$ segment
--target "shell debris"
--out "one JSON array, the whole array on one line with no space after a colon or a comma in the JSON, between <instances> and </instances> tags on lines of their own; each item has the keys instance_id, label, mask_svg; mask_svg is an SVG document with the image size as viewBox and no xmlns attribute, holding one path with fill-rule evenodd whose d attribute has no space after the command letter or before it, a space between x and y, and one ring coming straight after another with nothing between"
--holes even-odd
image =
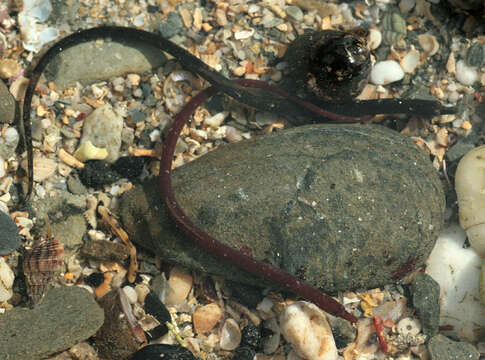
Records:
<instances>
[{"instance_id":1,"label":"shell debris","mask_svg":"<svg viewBox=\"0 0 485 360\"><path fill-rule=\"evenodd\" d=\"M55 275L59 270L63 262L64 252L64 245L54 238L46 238L48 239L43 239L26 254L23 263L23 269L30 303L32 307L40 303L48 289Z\"/></svg>"}]
</instances>

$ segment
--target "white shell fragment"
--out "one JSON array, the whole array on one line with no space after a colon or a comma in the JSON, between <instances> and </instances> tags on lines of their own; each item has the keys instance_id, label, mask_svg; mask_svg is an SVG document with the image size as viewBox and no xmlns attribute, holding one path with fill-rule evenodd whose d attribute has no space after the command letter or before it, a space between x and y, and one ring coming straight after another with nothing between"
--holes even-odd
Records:
<instances>
[{"instance_id":1,"label":"white shell fragment","mask_svg":"<svg viewBox=\"0 0 485 360\"><path fill-rule=\"evenodd\" d=\"M230 318L225 321L220 333L220 349L225 350L232 351L238 347L241 341L241 332L239 326L235 320Z\"/></svg>"},{"instance_id":2,"label":"white shell fragment","mask_svg":"<svg viewBox=\"0 0 485 360\"><path fill-rule=\"evenodd\" d=\"M464 60L459 60L456 64L456 79L462 84L467 86L472 85L479 79L479 75L476 67L474 67L468 66Z\"/></svg>"},{"instance_id":3,"label":"white shell fragment","mask_svg":"<svg viewBox=\"0 0 485 360\"><path fill-rule=\"evenodd\" d=\"M422 34L418 36L418 42L421 47L423 50L427 55L428 56L432 56L438 52L439 48L439 44L435 36L434 36L430 34Z\"/></svg>"},{"instance_id":4,"label":"white shell fragment","mask_svg":"<svg viewBox=\"0 0 485 360\"><path fill-rule=\"evenodd\" d=\"M380 45L382 41L382 33L377 29L370 29L369 32L368 36L368 40L367 42L370 50L374 50L377 49Z\"/></svg>"},{"instance_id":5,"label":"white shell fragment","mask_svg":"<svg viewBox=\"0 0 485 360\"><path fill-rule=\"evenodd\" d=\"M418 319L409 317L407 317L400 320L397 325L397 330L399 334L406 336L415 336L419 334L421 330L421 324Z\"/></svg>"},{"instance_id":6,"label":"white shell fragment","mask_svg":"<svg viewBox=\"0 0 485 360\"><path fill-rule=\"evenodd\" d=\"M47 19L52 9L51 4L49 0L39 0L35 1L24 1L22 10L19 14L18 19L23 39L23 45L26 50L38 52L45 43L55 40L59 36L59 32L56 28L48 27L42 23Z\"/></svg>"},{"instance_id":7,"label":"white shell fragment","mask_svg":"<svg viewBox=\"0 0 485 360\"><path fill-rule=\"evenodd\" d=\"M400 64L402 68L405 73L413 73L415 70L418 64L420 59L420 54L418 50L412 49L401 59Z\"/></svg>"},{"instance_id":8,"label":"white shell fragment","mask_svg":"<svg viewBox=\"0 0 485 360\"><path fill-rule=\"evenodd\" d=\"M381 61L375 64L370 74L370 80L373 84L380 85L385 85L401 80L404 76L404 72L399 63L393 60L387 60L385 61Z\"/></svg>"},{"instance_id":9,"label":"white shell fragment","mask_svg":"<svg viewBox=\"0 0 485 360\"><path fill-rule=\"evenodd\" d=\"M460 224L466 232L472 248L483 258L485 258L485 160L485 146L480 146L467 153L460 161L457 168L455 178L455 187L458 199Z\"/></svg>"},{"instance_id":10,"label":"white shell fragment","mask_svg":"<svg viewBox=\"0 0 485 360\"><path fill-rule=\"evenodd\" d=\"M280 325L281 331L285 339L290 343L297 354L302 357L308 360L338 360L338 353L331 329L323 312L313 304L306 302L300 301L286 307L280 315Z\"/></svg>"},{"instance_id":11,"label":"white shell fragment","mask_svg":"<svg viewBox=\"0 0 485 360\"><path fill-rule=\"evenodd\" d=\"M12 287L14 282L15 276L13 272L5 261L1 256L0 259L0 303L8 300L13 296Z\"/></svg>"},{"instance_id":12,"label":"white shell fragment","mask_svg":"<svg viewBox=\"0 0 485 360\"><path fill-rule=\"evenodd\" d=\"M182 303L187 297L192 287L193 281L192 276L188 273L177 267L176 267L171 270L170 275L168 281L169 288L166 295L165 300L165 305L177 305Z\"/></svg>"}]
</instances>

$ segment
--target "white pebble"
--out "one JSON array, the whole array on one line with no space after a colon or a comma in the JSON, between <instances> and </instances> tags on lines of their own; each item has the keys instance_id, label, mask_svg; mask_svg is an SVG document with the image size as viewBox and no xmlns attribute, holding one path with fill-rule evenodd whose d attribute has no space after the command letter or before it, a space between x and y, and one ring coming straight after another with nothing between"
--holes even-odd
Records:
<instances>
[{"instance_id":1,"label":"white pebble","mask_svg":"<svg viewBox=\"0 0 485 360\"><path fill-rule=\"evenodd\" d=\"M122 288L126 296L131 304L135 304L137 301L138 296L137 293L133 287L128 285Z\"/></svg>"},{"instance_id":2,"label":"white pebble","mask_svg":"<svg viewBox=\"0 0 485 360\"><path fill-rule=\"evenodd\" d=\"M478 75L477 68L466 65L465 61L461 60L459 60L456 65L456 78L461 84L466 85L471 85L476 81L478 80Z\"/></svg>"},{"instance_id":3,"label":"white pebble","mask_svg":"<svg viewBox=\"0 0 485 360\"><path fill-rule=\"evenodd\" d=\"M18 143L19 139L19 135L17 131L14 127L8 127L10 128L6 129L3 135L4 138L7 145L8 146L12 147L16 147Z\"/></svg>"},{"instance_id":4,"label":"white pebble","mask_svg":"<svg viewBox=\"0 0 485 360\"><path fill-rule=\"evenodd\" d=\"M338 353L331 329L323 312L313 304L304 301L300 301L286 307L280 315L280 323L281 331L284 337L292 346L294 351L300 356L308 360L338 360Z\"/></svg>"},{"instance_id":5,"label":"white pebble","mask_svg":"<svg viewBox=\"0 0 485 360\"><path fill-rule=\"evenodd\" d=\"M242 337L240 329L236 321L230 318L225 321L220 334L220 348L224 350L232 351L238 347L241 341L241 337Z\"/></svg>"},{"instance_id":6,"label":"white pebble","mask_svg":"<svg viewBox=\"0 0 485 360\"><path fill-rule=\"evenodd\" d=\"M3 258L0 257L0 303L8 300L13 296L12 288L15 277L13 272Z\"/></svg>"},{"instance_id":7,"label":"white pebble","mask_svg":"<svg viewBox=\"0 0 485 360\"><path fill-rule=\"evenodd\" d=\"M6 174L6 172L4 164L4 159L0 157L0 178L3 178Z\"/></svg>"},{"instance_id":8,"label":"white pebble","mask_svg":"<svg viewBox=\"0 0 485 360\"><path fill-rule=\"evenodd\" d=\"M400 64L393 60L387 60L376 63L373 68L370 75L370 80L373 84L380 85L384 85L401 80L404 76L404 72L401 67Z\"/></svg>"}]
</instances>

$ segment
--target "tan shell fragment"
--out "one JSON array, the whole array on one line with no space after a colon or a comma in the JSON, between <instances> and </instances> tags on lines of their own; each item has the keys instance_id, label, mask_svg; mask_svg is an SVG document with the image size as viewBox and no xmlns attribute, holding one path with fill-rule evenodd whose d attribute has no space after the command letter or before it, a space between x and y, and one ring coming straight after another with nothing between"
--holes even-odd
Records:
<instances>
[{"instance_id":1,"label":"tan shell fragment","mask_svg":"<svg viewBox=\"0 0 485 360\"><path fill-rule=\"evenodd\" d=\"M412 49L401 59L400 64L402 68L405 73L413 73L418 65L420 58L420 54L418 50Z\"/></svg>"},{"instance_id":2,"label":"tan shell fragment","mask_svg":"<svg viewBox=\"0 0 485 360\"><path fill-rule=\"evenodd\" d=\"M33 159L34 179L35 182L41 182L52 176L56 172L57 164L55 160L44 157L37 157ZM22 163L22 168L27 171L27 162L25 159Z\"/></svg>"},{"instance_id":3,"label":"tan shell fragment","mask_svg":"<svg viewBox=\"0 0 485 360\"><path fill-rule=\"evenodd\" d=\"M222 318L223 312L219 305L215 303L211 303L204 306L200 307L196 309L193 315L193 326L196 333L201 334L207 333L213 329Z\"/></svg>"},{"instance_id":4,"label":"tan shell fragment","mask_svg":"<svg viewBox=\"0 0 485 360\"><path fill-rule=\"evenodd\" d=\"M432 56L438 52L439 48L439 44L435 36L434 36L430 34L422 34L418 36L418 41L421 47L426 54L428 56Z\"/></svg>"},{"instance_id":5,"label":"tan shell fragment","mask_svg":"<svg viewBox=\"0 0 485 360\"><path fill-rule=\"evenodd\" d=\"M47 291L55 275L58 271L63 262L64 252L64 245L54 238L49 238L47 239L43 239L39 244L35 246L25 255L23 263L23 269L26 283L27 291L30 301L31 306L34 306L40 302Z\"/></svg>"}]
</instances>

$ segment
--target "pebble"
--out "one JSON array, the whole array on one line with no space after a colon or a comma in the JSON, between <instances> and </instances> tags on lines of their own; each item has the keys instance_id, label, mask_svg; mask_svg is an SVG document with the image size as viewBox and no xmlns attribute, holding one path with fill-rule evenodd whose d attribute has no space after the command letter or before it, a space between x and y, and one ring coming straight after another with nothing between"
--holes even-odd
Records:
<instances>
[{"instance_id":1,"label":"pebble","mask_svg":"<svg viewBox=\"0 0 485 360\"><path fill-rule=\"evenodd\" d=\"M440 334L430 339L428 345L428 349L432 360L455 360L460 359L473 360L477 360L480 358L480 354L476 348L471 344L466 342L454 341Z\"/></svg>"},{"instance_id":2,"label":"pebble","mask_svg":"<svg viewBox=\"0 0 485 360\"><path fill-rule=\"evenodd\" d=\"M303 13L301 9L297 6L288 6L285 10L287 15L291 18L296 21L301 21L303 18Z\"/></svg>"},{"instance_id":3,"label":"pebble","mask_svg":"<svg viewBox=\"0 0 485 360\"><path fill-rule=\"evenodd\" d=\"M83 185L87 187L99 188L105 185L111 184L121 178L117 172L113 170L110 164L103 160L92 160L87 162L86 161L84 168L79 170L79 177Z\"/></svg>"},{"instance_id":4,"label":"pebble","mask_svg":"<svg viewBox=\"0 0 485 360\"><path fill-rule=\"evenodd\" d=\"M87 190L86 188L80 180L78 174L74 172L72 172L67 178L66 182L68 190L73 194L75 195L79 195L86 194Z\"/></svg>"},{"instance_id":5,"label":"pebble","mask_svg":"<svg viewBox=\"0 0 485 360\"><path fill-rule=\"evenodd\" d=\"M479 79L479 75L476 67L474 67L468 66L464 60L459 60L456 64L456 79L462 84L467 86L472 85Z\"/></svg>"},{"instance_id":6,"label":"pebble","mask_svg":"<svg viewBox=\"0 0 485 360\"><path fill-rule=\"evenodd\" d=\"M131 305L137 303L138 298L137 297L137 293L134 288L134 287L127 285L128 286L124 286L122 290L123 290Z\"/></svg>"},{"instance_id":7,"label":"pebble","mask_svg":"<svg viewBox=\"0 0 485 360\"><path fill-rule=\"evenodd\" d=\"M7 79L19 73L20 69L20 66L17 61L16 61L12 59L4 59L0 60L0 78Z\"/></svg>"},{"instance_id":8,"label":"pebble","mask_svg":"<svg viewBox=\"0 0 485 360\"><path fill-rule=\"evenodd\" d=\"M121 243L117 243L112 241L102 240L90 240L85 243L81 249L81 255L82 255L90 259L101 261L122 261L126 260L129 256L130 252L129 248L125 245Z\"/></svg>"},{"instance_id":9,"label":"pebble","mask_svg":"<svg viewBox=\"0 0 485 360\"><path fill-rule=\"evenodd\" d=\"M412 304L422 324L424 334L430 338L438 333L440 322L440 285L430 276L420 272L413 281L410 286L412 297Z\"/></svg>"},{"instance_id":10,"label":"pebble","mask_svg":"<svg viewBox=\"0 0 485 360\"><path fill-rule=\"evenodd\" d=\"M174 267L171 271L168 280L169 289L167 292L165 299L165 304L170 305L177 305L182 303L187 297L193 285L193 280L192 276L188 273L177 267Z\"/></svg>"},{"instance_id":11,"label":"pebble","mask_svg":"<svg viewBox=\"0 0 485 360\"><path fill-rule=\"evenodd\" d=\"M217 303L211 303L206 305L199 307L194 311L193 318L193 325L194 329L197 334L204 334L210 332L217 324L221 320L223 316L223 312L221 308Z\"/></svg>"},{"instance_id":12,"label":"pebble","mask_svg":"<svg viewBox=\"0 0 485 360\"><path fill-rule=\"evenodd\" d=\"M466 56L466 63L468 66L475 67L480 67L484 65L485 63L485 47L483 44L476 42L468 49Z\"/></svg>"},{"instance_id":13,"label":"pebble","mask_svg":"<svg viewBox=\"0 0 485 360\"><path fill-rule=\"evenodd\" d=\"M14 122L16 110L16 105L15 100L13 96L10 92L8 88L3 81L0 80L0 123L12 124Z\"/></svg>"},{"instance_id":14,"label":"pebble","mask_svg":"<svg viewBox=\"0 0 485 360\"><path fill-rule=\"evenodd\" d=\"M241 342L241 331L237 322L233 319L230 318L225 321L220 333L220 342L219 344L221 349L229 351L235 350Z\"/></svg>"},{"instance_id":15,"label":"pebble","mask_svg":"<svg viewBox=\"0 0 485 360\"><path fill-rule=\"evenodd\" d=\"M12 288L15 277L14 273L5 261L3 257L0 257L0 303L8 300L12 297L13 293Z\"/></svg>"},{"instance_id":16,"label":"pebble","mask_svg":"<svg viewBox=\"0 0 485 360\"><path fill-rule=\"evenodd\" d=\"M330 326L327 321L324 313L317 307L313 304L306 302L300 301L286 307L281 314L279 320L282 333L284 337L292 346L294 351L301 357L308 360L338 360L338 354L337 349Z\"/></svg>"},{"instance_id":17,"label":"pebble","mask_svg":"<svg viewBox=\"0 0 485 360\"><path fill-rule=\"evenodd\" d=\"M182 19L178 13L174 12L170 12L167 17L167 20L159 24L159 30L161 35L166 38L170 38L180 32L180 31L183 27L183 23Z\"/></svg>"},{"instance_id":18,"label":"pebble","mask_svg":"<svg viewBox=\"0 0 485 360\"><path fill-rule=\"evenodd\" d=\"M0 229L3 229L0 233L0 255L7 255L11 253L20 247L21 241L18 228L14 221L7 214L0 210Z\"/></svg>"},{"instance_id":19,"label":"pebble","mask_svg":"<svg viewBox=\"0 0 485 360\"><path fill-rule=\"evenodd\" d=\"M80 143L82 144L89 141L95 146L99 148L106 148L108 155L105 160L110 163L115 162L119 157L119 152L121 144L121 136L123 125L123 118L113 111L113 107L109 104L105 104L93 111L84 121L82 137Z\"/></svg>"},{"instance_id":20,"label":"pebble","mask_svg":"<svg viewBox=\"0 0 485 360\"><path fill-rule=\"evenodd\" d=\"M102 326L104 317L102 310L87 291L76 286L64 287L52 288L45 297L42 303L33 309L22 307L16 307L2 315L2 320L0 324L0 354L8 354L8 360L43 359L50 355L64 350L92 336Z\"/></svg>"},{"instance_id":21,"label":"pebble","mask_svg":"<svg viewBox=\"0 0 485 360\"><path fill-rule=\"evenodd\" d=\"M403 79L404 75L404 72L399 63L393 60L384 60L376 63L373 67L370 74L370 82L376 85L386 85Z\"/></svg>"},{"instance_id":22,"label":"pebble","mask_svg":"<svg viewBox=\"0 0 485 360\"><path fill-rule=\"evenodd\" d=\"M164 344L153 344L144 347L132 355L128 360L157 360L161 359L174 360L198 360L188 349L181 346L168 345Z\"/></svg>"},{"instance_id":23,"label":"pebble","mask_svg":"<svg viewBox=\"0 0 485 360\"><path fill-rule=\"evenodd\" d=\"M262 335L262 329L261 325L256 325L250 322L250 323L243 328L242 334L241 345L247 347L249 347L253 349L259 349L261 343Z\"/></svg>"}]
</instances>

